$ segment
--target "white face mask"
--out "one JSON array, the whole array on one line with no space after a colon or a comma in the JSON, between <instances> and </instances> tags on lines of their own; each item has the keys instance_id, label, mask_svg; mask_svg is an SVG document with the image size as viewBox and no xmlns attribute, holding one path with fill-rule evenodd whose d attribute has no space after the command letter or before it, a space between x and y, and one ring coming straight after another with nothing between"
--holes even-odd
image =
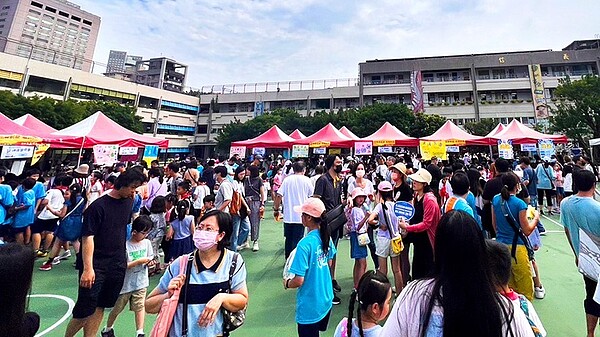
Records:
<instances>
[{"instance_id":1,"label":"white face mask","mask_svg":"<svg viewBox=\"0 0 600 337\"><path fill-rule=\"evenodd\" d=\"M361 178L364 177L365 173L365 170L356 170L356 176L357 178Z\"/></svg>"}]
</instances>

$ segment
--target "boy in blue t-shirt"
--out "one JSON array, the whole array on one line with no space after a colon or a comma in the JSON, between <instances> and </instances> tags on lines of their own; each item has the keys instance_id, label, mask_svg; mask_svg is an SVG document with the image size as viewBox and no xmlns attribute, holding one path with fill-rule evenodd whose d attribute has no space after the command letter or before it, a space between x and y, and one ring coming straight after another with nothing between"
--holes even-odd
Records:
<instances>
[{"instance_id":1,"label":"boy in blue t-shirt","mask_svg":"<svg viewBox=\"0 0 600 337\"><path fill-rule=\"evenodd\" d=\"M34 222L35 216L35 212L36 198L34 188L36 181L32 178L26 178L21 185L22 190L17 201L17 205L15 208L16 212L12 224L13 231L16 241L20 244L25 244L25 233L29 227Z\"/></svg>"}]
</instances>

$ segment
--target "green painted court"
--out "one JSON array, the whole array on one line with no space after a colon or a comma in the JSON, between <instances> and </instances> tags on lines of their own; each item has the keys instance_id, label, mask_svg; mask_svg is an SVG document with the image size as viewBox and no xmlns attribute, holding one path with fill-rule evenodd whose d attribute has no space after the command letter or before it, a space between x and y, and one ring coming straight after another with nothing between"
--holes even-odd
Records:
<instances>
[{"instance_id":1,"label":"green painted court","mask_svg":"<svg viewBox=\"0 0 600 337\"><path fill-rule=\"evenodd\" d=\"M281 278L284 262L282 224L274 221L267 213L267 219L262 223L259 253L244 249L242 254L246 263L248 274L247 282L250 296L246 323L233 336L296 336L295 313L295 290L283 290ZM586 331L582 300L584 296L583 281L574 264L574 258L561 226L557 223L559 218L555 216L542 219L549 233L543 239L543 246L536 256L540 269L541 278L547 292L545 300L534 300L534 305L547 331L549 336L584 336ZM64 336L67 321L57 324L68 313L69 307L68 299L77 300L77 273L72 264L74 257L56 266L51 271L43 272L36 269L42 264L42 260L37 260L33 284L32 295L44 297L31 297L30 302L30 310L38 312L42 319L41 333L47 330L44 336ZM332 336L336 325L343 316L347 315L348 297L352 288L352 270L353 262L349 256L349 241L341 239L339 248L338 269L338 280L343 289L341 294L342 304L334 307L328 331L322 336ZM115 327L116 337L135 336L135 326L132 312L123 312L119 318ZM145 333L149 335L155 316L147 315ZM156 276L151 279L151 289L158 283L159 278Z\"/></svg>"}]
</instances>

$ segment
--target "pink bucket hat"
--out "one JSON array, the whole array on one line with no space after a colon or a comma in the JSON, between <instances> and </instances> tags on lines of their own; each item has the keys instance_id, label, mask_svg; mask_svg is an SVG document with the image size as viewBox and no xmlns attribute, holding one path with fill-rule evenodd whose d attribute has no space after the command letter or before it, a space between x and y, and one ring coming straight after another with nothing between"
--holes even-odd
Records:
<instances>
[{"instance_id":1,"label":"pink bucket hat","mask_svg":"<svg viewBox=\"0 0 600 337\"><path fill-rule=\"evenodd\" d=\"M298 213L305 213L315 218L320 218L325 211L325 205L321 200L317 198L311 197L306 200L303 205L299 206L294 206L294 211Z\"/></svg>"}]
</instances>

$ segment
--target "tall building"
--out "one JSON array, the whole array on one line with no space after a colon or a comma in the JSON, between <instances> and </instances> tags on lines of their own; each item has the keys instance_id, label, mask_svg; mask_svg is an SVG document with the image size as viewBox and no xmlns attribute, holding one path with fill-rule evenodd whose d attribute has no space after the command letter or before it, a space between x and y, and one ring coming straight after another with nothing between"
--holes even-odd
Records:
<instances>
[{"instance_id":1,"label":"tall building","mask_svg":"<svg viewBox=\"0 0 600 337\"><path fill-rule=\"evenodd\" d=\"M167 58L162 57L137 62L135 79L133 80L137 83L175 92L182 92L185 86L185 82L188 66Z\"/></svg>"},{"instance_id":2,"label":"tall building","mask_svg":"<svg viewBox=\"0 0 600 337\"><path fill-rule=\"evenodd\" d=\"M0 7L0 51L6 53L81 70L90 71L92 67L92 61L101 20L98 16L83 10L76 4L63 0L2 0Z\"/></svg>"},{"instance_id":3,"label":"tall building","mask_svg":"<svg viewBox=\"0 0 600 337\"><path fill-rule=\"evenodd\" d=\"M111 50L109 54L106 71L104 75L106 76L123 80L133 81L135 75L137 62L142 61L143 58L140 56L136 56L130 55L126 52L122 51Z\"/></svg>"}]
</instances>

